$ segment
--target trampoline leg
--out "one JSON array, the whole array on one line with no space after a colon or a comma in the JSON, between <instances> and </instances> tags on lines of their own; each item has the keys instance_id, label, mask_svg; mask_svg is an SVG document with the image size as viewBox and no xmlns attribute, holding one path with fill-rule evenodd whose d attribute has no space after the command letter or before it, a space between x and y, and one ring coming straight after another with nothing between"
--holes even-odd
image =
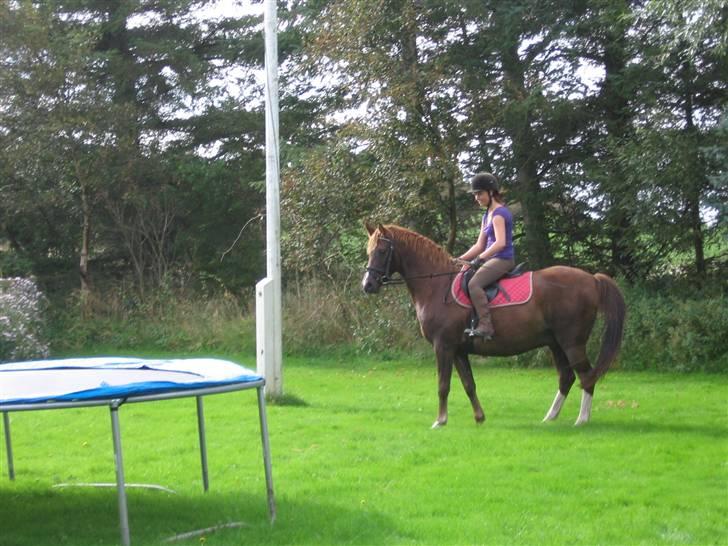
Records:
<instances>
[{"instance_id":1,"label":"trampoline leg","mask_svg":"<svg viewBox=\"0 0 728 546\"><path fill-rule=\"evenodd\" d=\"M110 408L112 427L112 433L114 450L116 473L121 539L122 546L130 546L130 535L128 519L127 501L125 487L125 482L121 441L121 436L118 413L118 404L112 403Z\"/></svg>"},{"instance_id":2,"label":"trampoline leg","mask_svg":"<svg viewBox=\"0 0 728 546\"><path fill-rule=\"evenodd\" d=\"M10 425L10 421L8 412L3 412L4 429L6 450L7 455L8 467L8 475L10 480L14 480L15 476L13 458L11 438Z\"/></svg>"},{"instance_id":3,"label":"trampoline leg","mask_svg":"<svg viewBox=\"0 0 728 546\"><path fill-rule=\"evenodd\" d=\"M276 508L274 494L269 439L266 412L266 405L265 400L264 387L257 387L259 412L264 463L269 513L271 523L275 522L276 514Z\"/></svg>"},{"instance_id":4,"label":"trampoline leg","mask_svg":"<svg viewBox=\"0 0 728 546\"><path fill-rule=\"evenodd\" d=\"M203 486L204 491L207 492L209 488L208 465L206 443L203 401L201 396L196 396L197 408L198 428L201 462Z\"/></svg>"}]
</instances>

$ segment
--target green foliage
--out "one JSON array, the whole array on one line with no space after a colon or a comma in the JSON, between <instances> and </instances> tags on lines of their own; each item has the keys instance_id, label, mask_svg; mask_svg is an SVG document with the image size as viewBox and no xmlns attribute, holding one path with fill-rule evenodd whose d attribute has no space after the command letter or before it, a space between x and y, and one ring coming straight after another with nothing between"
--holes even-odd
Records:
<instances>
[{"instance_id":1,"label":"green foliage","mask_svg":"<svg viewBox=\"0 0 728 546\"><path fill-rule=\"evenodd\" d=\"M459 180L479 169L495 170L502 176L510 200L518 201L519 251L535 267L556 262L585 265L639 282L657 265L663 265L673 251L690 247L698 276L707 275L702 253L715 225L706 221L725 197L708 183L725 171L720 135L712 130L725 103L726 56L719 54L725 42L725 14L714 1L696 14L691 3L676 5L660 1L563 4L558 2L424 3L405 1L380 4L375 13L360 0L349 0L332 4L294 5L289 20L304 36L299 63L291 64L291 72L314 87L306 89L320 107L316 134L324 140L292 157L291 175L299 182L290 189L293 215L284 229L300 249L319 248L307 242L306 222L319 221L324 236L310 238L335 251L338 235L349 236L352 227L320 218L326 203L345 201L341 210L359 211L352 223L368 218L405 224L449 247L460 241L473 213L461 200L465 187ZM296 206L300 187L307 182L306 200L322 207L309 212Z\"/></svg>"},{"instance_id":2,"label":"green foliage","mask_svg":"<svg viewBox=\"0 0 728 546\"><path fill-rule=\"evenodd\" d=\"M90 346L101 346L139 348L144 347L157 350L204 351L208 352L254 350L255 344L255 330L254 313L250 313L247 306L229 293L216 296L209 296L185 294L184 289L159 289L153 296L142 300L134 289L110 291L101 296L92 297L90 302L83 302L79 294L53 306L51 336L51 344L55 353L85 353Z\"/></svg>"},{"instance_id":3,"label":"green foliage","mask_svg":"<svg viewBox=\"0 0 728 546\"><path fill-rule=\"evenodd\" d=\"M189 0L149 0L122 4L92 0L79 3L56 1L42 3L6 2L0 8L0 103L0 241L27 256L37 274L50 256L69 269L88 255L87 279L110 272L125 277L132 273L140 292L163 283L168 274L193 267L198 273L221 278L225 288L250 287L259 273L260 262L249 257L260 252L260 232L250 229L221 265L220 257L233 243L248 219L256 217L263 198L255 185L262 177L262 114L260 106L261 89L249 72L261 64L256 18L208 18L197 10L205 3ZM244 94L230 91L233 85L246 89ZM231 87L219 86L225 80Z\"/></svg>"},{"instance_id":4,"label":"green foliage","mask_svg":"<svg viewBox=\"0 0 728 546\"><path fill-rule=\"evenodd\" d=\"M414 352L429 353L429 347L422 339L411 302L405 290L383 290L381 295L375 298L365 295L355 282L336 285L310 279L288 289L284 303L284 350L290 354L304 354L319 355L334 351L347 351L362 354L376 354L388 359L394 355Z\"/></svg>"},{"instance_id":5,"label":"green foliage","mask_svg":"<svg viewBox=\"0 0 728 546\"><path fill-rule=\"evenodd\" d=\"M711 173L708 177L711 186L711 190L708 204L718 212L716 221L718 225L727 226L728 220L728 109L724 109L720 122L712 131L713 138L709 139L710 143L701 150L712 166Z\"/></svg>"},{"instance_id":6,"label":"green foliage","mask_svg":"<svg viewBox=\"0 0 728 546\"><path fill-rule=\"evenodd\" d=\"M54 305L52 348L54 352L84 351L94 345L212 352L255 349L255 320L252 298L241 300L229 294L203 296L179 287L169 287L146 299L140 299L135 291L111 291L94 299L90 309L72 301ZM435 362L431 347L422 337L408 293L403 287L385 288L376 296L364 295L356 279L340 284L323 282L314 277L301 278L284 290L283 350L290 355L354 354L375 355L383 359L415 354ZM723 339L728 327L728 308L722 286L717 283L700 290L686 283L686 289L670 294L659 288L623 286L628 309L622 352L614 367L626 370L695 371L728 372L728 347ZM549 349L540 349L506 359L497 359L501 365L517 368L552 367ZM587 349L594 362L601 343L602 322L598 320Z\"/></svg>"},{"instance_id":7,"label":"green foliage","mask_svg":"<svg viewBox=\"0 0 728 546\"><path fill-rule=\"evenodd\" d=\"M728 307L726 303L726 294L720 292L720 287L716 286L711 290L698 291L689 287L681 293L667 295L639 289L628 289L626 296L628 304L628 322L620 361L623 368L686 371L728 371L728 348L723 337L728 329Z\"/></svg>"},{"instance_id":8,"label":"green foliage","mask_svg":"<svg viewBox=\"0 0 728 546\"><path fill-rule=\"evenodd\" d=\"M0 251L0 277L27 277L32 275L33 267L33 262L28 256L17 252L9 251Z\"/></svg>"},{"instance_id":9,"label":"green foliage","mask_svg":"<svg viewBox=\"0 0 728 546\"><path fill-rule=\"evenodd\" d=\"M374 161L365 155L353 155L343 143L339 145L311 150L305 161L290 169L284 177L281 207L285 214L282 219L285 227L281 243L284 268L293 273L300 272L305 275L339 278L359 268L364 258L366 235L360 216L362 210L368 210L377 193L366 177ZM348 244L348 240L356 240L354 245Z\"/></svg>"},{"instance_id":10,"label":"green foliage","mask_svg":"<svg viewBox=\"0 0 728 546\"><path fill-rule=\"evenodd\" d=\"M423 233L454 252L469 247L478 215L463 180L478 169L498 172L517 217L518 253L534 267L558 262L602 270L639 284L656 268L670 267L674 252L689 252L697 275L706 279L711 265L703 258L725 210L725 132L717 122L726 104L725 11L719 1L577 2L495 0L487 3L343 0L287 3L280 6L282 221L283 266L288 274L345 280L361 267L362 219L399 223ZM238 295L250 290L263 271L263 137L262 86L256 77L263 55L260 16L209 17L212 0L55 1L4 2L0 11L0 263L7 248L25 259L44 285L63 269L67 279L81 261L85 279L133 276L138 292L149 292L185 271Z\"/></svg>"},{"instance_id":11,"label":"green foliage","mask_svg":"<svg viewBox=\"0 0 728 546\"><path fill-rule=\"evenodd\" d=\"M229 291L238 294L245 294L264 274L264 223L259 212L264 206L264 196L256 182L263 177L262 157L251 157L228 161L212 161L185 155L171 158L168 165L173 172L181 215L179 229L174 239L174 253L178 262L184 260L186 269L193 272L199 278L209 281L202 291L207 294Z\"/></svg>"}]
</instances>

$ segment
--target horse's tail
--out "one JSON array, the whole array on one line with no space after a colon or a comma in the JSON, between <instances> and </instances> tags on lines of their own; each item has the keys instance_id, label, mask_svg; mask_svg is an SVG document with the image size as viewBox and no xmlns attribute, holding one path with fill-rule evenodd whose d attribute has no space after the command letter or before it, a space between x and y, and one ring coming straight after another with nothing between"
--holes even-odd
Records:
<instances>
[{"instance_id":1,"label":"horse's tail","mask_svg":"<svg viewBox=\"0 0 728 546\"><path fill-rule=\"evenodd\" d=\"M586 389L593 387L599 378L606 373L620 351L626 314L626 306L624 298L615 281L606 275L597 272L595 276L599 293L599 307L605 318L605 329L599 355L595 366L589 373L582 383L582 387Z\"/></svg>"}]
</instances>

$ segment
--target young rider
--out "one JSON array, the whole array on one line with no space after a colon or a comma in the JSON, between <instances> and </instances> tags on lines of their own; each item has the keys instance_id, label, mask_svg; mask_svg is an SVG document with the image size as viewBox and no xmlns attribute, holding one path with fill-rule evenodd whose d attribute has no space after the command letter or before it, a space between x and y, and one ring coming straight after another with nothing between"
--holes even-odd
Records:
<instances>
[{"instance_id":1,"label":"young rider","mask_svg":"<svg viewBox=\"0 0 728 546\"><path fill-rule=\"evenodd\" d=\"M505 206L503 198L500 192L497 178L492 173L478 173L471 180L471 191L479 205L487 211L483 216L480 233L476 243L466 252L460 256L458 260L475 262L475 267L480 266L468 284L471 299L479 318L477 329L467 329L466 333L486 339L491 339L495 332L492 323L485 288L496 281L511 270L515 265L512 239L513 229L513 218L509 209Z\"/></svg>"}]
</instances>

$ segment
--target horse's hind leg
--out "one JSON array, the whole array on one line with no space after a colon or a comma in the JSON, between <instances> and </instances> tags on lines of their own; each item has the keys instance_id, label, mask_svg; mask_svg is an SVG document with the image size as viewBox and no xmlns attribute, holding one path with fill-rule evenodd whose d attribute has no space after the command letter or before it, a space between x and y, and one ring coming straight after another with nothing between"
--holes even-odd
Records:
<instances>
[{"instance_id":1,"label":"horse's hind leg","mask_svg":"<svg viewBox=\"0 0 728 546\"><path fill-rule=\"evenodd\" d=\"M566 352L567 356L572 367L576 372L582 384L591 370L592 369L587 355L585 345L581 345L570 348ZM594 386L586 389L582 388L582 396L579 416L574 424L577 426L582 425L586 423L590 420L593 396L594 392Z\"/></svg>"},{"instance_id":2,"label":"horse's hind leg","mask_svg":"<svg viewBox=\"0 0 728 546\"><path fill-rule=\"evenodd\" d=\"M570 365L569 360L564 352L558 344L555 344L550 347L551 349L555 365L559 374L559 386L554 400L543 421L550 421L554 420L558 417L564 402L576 378L574 371Z\"/></svg>"},{"instance_id":3,"label":"horse's hind leg","mask_svg":"<svg viewBox=\"0 0 728 546\"><path fill-rule=\"evenodd\" d=\"M466 393L471 403L473 410L476 423L481 424L485 419L485 415L477 396L475 382L473 377L472 370L467 353L463 352L457 352L455 359L455 365Z\"/></svg>"}]
</instances>

